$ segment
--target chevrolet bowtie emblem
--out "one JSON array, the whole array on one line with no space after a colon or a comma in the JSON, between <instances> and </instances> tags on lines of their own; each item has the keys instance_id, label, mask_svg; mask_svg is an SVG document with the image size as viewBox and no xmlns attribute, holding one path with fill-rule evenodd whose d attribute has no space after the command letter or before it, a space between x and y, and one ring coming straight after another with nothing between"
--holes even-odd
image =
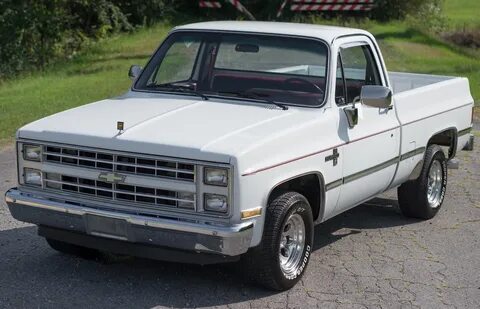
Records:
<instances>
[{"instance_id":1,"label":"chevrolet bowtie emblem","mask_svg":"<svg viewBox=\"0 0 480 309\"><path fill-rule=\"evenodd\" d=\"M111 183L123 183L125 180L126 176L117 174L116 173L102 172L98 177L99 180Z\"/></svg>"}]
</instances>

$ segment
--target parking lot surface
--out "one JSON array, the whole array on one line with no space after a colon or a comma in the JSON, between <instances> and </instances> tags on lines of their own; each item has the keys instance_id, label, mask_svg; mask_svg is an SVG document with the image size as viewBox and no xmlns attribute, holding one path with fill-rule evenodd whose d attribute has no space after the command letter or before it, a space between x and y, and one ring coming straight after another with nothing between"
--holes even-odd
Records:
<instances>
[{"instance_id":1,"label":"parking lot surface","mask_svg":"<svg viewBox=\"0 0 480 309\"><path fill-rule=\"evenodd\" d=\"M480 151L477 145L474 152L461 152L458 156L461 160L460 169L449 171L449 183L445 202L439 214L429 222L404 218L399 212L395 191L391 191L316 227L314 252L303 280L289 292L272 292L243 282L239 264L199 266L129 258L104 257L99 260L86 260L58 253L49 248L44 240L36 235L37 227L16 221L10 215L3 200L4 191L16 184L14 152L12 147L0 152L0 308L44 308L67 307L98 308L205 307L242 308L480 308ZM478 142L480 135L476 132Z\"/></svg>"}]
</instances>

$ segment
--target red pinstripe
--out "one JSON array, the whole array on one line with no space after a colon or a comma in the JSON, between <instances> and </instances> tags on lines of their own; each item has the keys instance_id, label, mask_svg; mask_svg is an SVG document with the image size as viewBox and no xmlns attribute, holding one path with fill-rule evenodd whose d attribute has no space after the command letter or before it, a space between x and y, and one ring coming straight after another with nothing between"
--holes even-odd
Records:
<instances>
[{"instance_id":1,"label":"red pinstripe","mask_svg":"<svg viewBox=\"0 0 480 309\"><path fill-rule=\"evenodd\" d=\"M366 139L367 138L400 128L400 125L392 128L371 134L354 140L331 147L324 149L305 155L292 159L278 163L273 165L258 169L254 171L247 173L241 175L243 176L247 176L251 175L270 169L286 164L299 160L315 155L331 150L334 148L340 147L344 145ZM445 113L458 109L463 108L468 106L472 106L472 103L462 105L440 112L405 123L401 125L404 126L426 119Z\"/></svg>"},{"instance_id":2,"label":"red pinstripe","mask_svg":"<svg viewBox=\"0 0 480 309\"><path fill-rule=\"evenodd\" d=\"M345 145L366 139L370 137L374 136L390 131L400 128L400 126L396 126L396 127L391 128L378 132L359 138L343 143L317 151L291 159L269 166L255 170L254 171L242 174L242 176L247 176L251 175L267 170L283 165L296 161L322 153Z\"/></svg>"}]
</instances>

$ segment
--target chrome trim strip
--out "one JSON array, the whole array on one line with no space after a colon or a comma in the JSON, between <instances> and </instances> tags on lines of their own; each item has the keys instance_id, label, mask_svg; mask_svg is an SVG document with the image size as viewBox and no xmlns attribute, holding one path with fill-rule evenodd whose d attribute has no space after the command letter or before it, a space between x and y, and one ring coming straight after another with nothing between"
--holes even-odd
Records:
<instances>
[{"instance_id":1,"label":"chrome trim strip","mask_svg":"<svg viewBox=\"0 0 480 309\"><path fill-rule=\"evenodd\" d=\"M395 157L389 160L382 163L361 171L355 173L340 179L333 181L326 185L325 190L328 191L338 187L344 184L351 182L379 171L399 162L417 155L424 153L426 147L420 147L412 151L406 153L398 157Z\"/></svg>"},{"instance_id":2,"label":"chrome trim strip","mask_svg":"<svg viewBox=\"0 0 480 309\"><path fill-rule=\"evenodd\" d=\"M404 160L425 152L426 148L427 147L420 147L412 151L406 153L400 156L400 161L402 161Z\"/></svg>"},{"instance_id":3,"label":"chrome trim strip","mask_svg":"<svg viewBox=\"0 0 480 309\"><path fill-rule=\"evenodd\" d=\"M346 177L344 177L344 184L351 182L358 179L369 175L391 166L392 165L398 163L398 157L394 158L377 165L364 170L353 174Z\"/></svg>"},{"instance_id":4,"label":"chrome trim strip","mask_svg":"<svg viewBox=\"0 0 480 309\"><path fill-rule=\"evenodd\" d=\"M326 185L326 186L325 190L328 191L338 187L342 185L343 185L343 178L336 180Z\"/></svg>"},{"instance_id":5,"label":"chrome trim strip","mask_svg":"<svg viewBox=\"0 0 480 309\"><path fill-rule=\"evenodd\" d=\"M457 136L459 137L465 135L466 135L472 131L472 127L471 127L458 131Z\"/></svg>"}]
</instances>

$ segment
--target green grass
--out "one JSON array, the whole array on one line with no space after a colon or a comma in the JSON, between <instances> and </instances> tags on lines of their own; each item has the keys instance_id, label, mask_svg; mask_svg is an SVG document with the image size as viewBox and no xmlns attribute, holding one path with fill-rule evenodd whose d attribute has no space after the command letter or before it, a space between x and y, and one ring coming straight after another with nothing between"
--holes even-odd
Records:
<instances>
[{"instance_id":1,"label":"green grass","mask_svg":"<svg viewBox=\"0 0 480 309\"><path fill-rule=\"evenodd\" d=\"M480 50L465 49L457 46L452 45L434 37L417 30L408 25L408 22L400 22L380 23L369 21L360 22L354 21L343 26L361 28L370 31L377 39L379 43L389 71L411 72L418 73L443 75L467 77L469 79L471 92L477 103L480 103ZM325 23L325 21L315 19L315 23ZM327 23L331 24L336 22L329 21Z\"/></svg>"},{"instance_id":2,"label":"green grass","mask_svg":"<svg viewBox=\"0 0 480 309\"><path fill-rule=\"evenodd\" d=\"M476 101L480 101L480 51L465 50L451 45L410 28L406 24L400 23L393 23L384 25L378 24L373 24L367 27L378 39L389 71L401 71L454 76L461 76L469 78L471 91L473 96Z\"/></svg>"},{"instance_id":3,"label":"green grass","mask_svg":"<svg viewBox=\"0 0 480 309\"><path fill-rule=\"evenodd\" d=\"M41 73L35 73L30 76L20 77L0 84L0 146L12 141L16 130L23 125L39 118L70 108L98 100L121 94L127 91L131 82L127 75L130 64L139 64L143 65L164 37L170 28L170 26L160 25L149 29L142 30L130 35L122 35L116 36L95 45L86 52L74 58L74 60L58 64Z\"/></svg>"},{"instance_id":4,"label":"green grass","mask_svg":"<svg viewBox=\"0 0 480 309\"><path fill-rule=\"evenodd\" d=\"M128 90L130 82L127 76L128 69L131 64L143 65L164 37L171 26L159 25L148 29L144 29L132 34L119 35L96 44L72 60L58 64L43 72L17 78L0 84L0 146L11 143L16 130L23 125L40 118L70 108L98 100L118 95ZM405 23L397 23L381 24L370 22L354 25L369 30L378 37L389 70L460 76L469 77L473 95L477 102L480 98L480 52L465 51L442 42L420 32L413 30Z\"/></svg>"},{"instance_id":5,"label":"green grass","mask_svg":"<svg viewBox=\"0 0 480 309\"><path fill-rule=\"evenodd\" d=\"M470 27L480 27L480 1L476 0L444 0L444 12L452 26L457 28Z\"/></svg>"}]
</instances>

